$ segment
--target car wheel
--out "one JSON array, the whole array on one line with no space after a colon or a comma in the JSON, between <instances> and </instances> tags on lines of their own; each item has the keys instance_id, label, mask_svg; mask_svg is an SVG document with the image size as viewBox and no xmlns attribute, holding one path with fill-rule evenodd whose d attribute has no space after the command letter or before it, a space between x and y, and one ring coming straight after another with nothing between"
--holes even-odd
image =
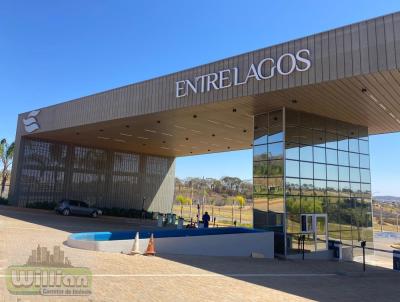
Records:
<instances>
[{"instance_id":1,"label":"car wheel","mask_svg":"<svg viewBox=\"0 0 400 302\"><path fill-rule=\"evenodd\" d=\"M63 215L65 216L69 216L70 214L70 210L68 209L64 209L62 212Z\"/></svg>"},{"instance_id":2,"label":"car wheel","mask_svg":"<svg viewBox=\"0 0 400 302\"><path fill-rule=\"evenodd\" d=\"M94 211L91 216L94 218L96 218L98 216L97 211Z\"/></svg>"}]
</instances>

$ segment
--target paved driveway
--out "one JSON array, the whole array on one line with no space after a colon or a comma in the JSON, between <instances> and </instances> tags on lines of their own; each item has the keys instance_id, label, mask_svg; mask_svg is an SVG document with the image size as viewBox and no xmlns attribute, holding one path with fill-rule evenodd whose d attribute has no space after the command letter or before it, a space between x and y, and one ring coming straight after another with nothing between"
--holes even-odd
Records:
<instances>
[{"instance_id":1,"label":"paved driveway","mask_svg":"<svg viewBox=\"0 0 400 302\"><path fill-rule=\"evenodd\" d=\"M63 243L71 232L107 230L128 230L154 227L154 222L104 218L96 219L77 217L61 217L49 212L33 210L24 210L7 207L0 207L0 301L186 301L286 301L398 301L400 296L400 273L382 268L368 267L365 274L361 272L361 265L354 263L340 263L328 261L284 261L246 258L178 256L162 255L155 257L135 256L87 251L66 247ZM52 250L54 246L59 245L74 266L89 267L93 274L92 294L86 297L36 296L16 296L9 293L4 280L5 268L11 265L24 264L38 244Z\"/></svg>"}]
</instances>

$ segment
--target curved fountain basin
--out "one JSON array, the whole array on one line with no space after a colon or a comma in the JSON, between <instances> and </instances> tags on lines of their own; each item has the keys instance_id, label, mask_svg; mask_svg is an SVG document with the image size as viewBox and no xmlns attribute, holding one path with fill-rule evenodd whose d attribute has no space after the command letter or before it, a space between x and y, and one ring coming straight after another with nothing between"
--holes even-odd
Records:
<instances>
[{"instance_id":1,"label":"curved fountain basin","mask_svg":"<svg viewBox=\"0 0 400 302\"><path fill-rule=\"evenodd\" d=\"M154 234L156 250L158 253L219 256L248 256L253 252L260 253L269 258L273 258L273 232L268 232L263 230L243 228L231 228L184 229L178 230L148 230L139 232L139 248L141 252L145 252L151 234ZM74 233L69 236L66 244L71 247L89 250L108 252L129 253L132 248L136 232L132 231L119 232L96 232Z\"/></svg>"}]
</instances>

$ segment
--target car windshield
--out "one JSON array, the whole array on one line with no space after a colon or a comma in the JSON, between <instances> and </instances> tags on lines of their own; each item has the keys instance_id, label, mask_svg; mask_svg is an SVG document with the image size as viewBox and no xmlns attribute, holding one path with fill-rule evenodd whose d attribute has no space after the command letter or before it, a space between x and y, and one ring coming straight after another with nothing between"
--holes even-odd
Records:
<instances>
[{"instance_id":1,"label":"car windshield","mask_svg":"<svg viewBox=\"0 0 400 302\"><path fill-rule=\"evenodd\" d=\"M80 202L80 206L83 207L88 208L88 204L84 202Z\"/></svg>"}]
</instances>

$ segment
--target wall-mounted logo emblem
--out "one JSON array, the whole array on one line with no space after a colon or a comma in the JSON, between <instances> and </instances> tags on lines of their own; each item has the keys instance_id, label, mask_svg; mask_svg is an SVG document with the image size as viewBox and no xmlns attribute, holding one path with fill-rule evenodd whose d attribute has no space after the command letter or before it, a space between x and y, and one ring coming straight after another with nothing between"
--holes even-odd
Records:
<instances>
[{"instance_id":1,"label":"wall-mounted logo emblem","mask_svg":"<svg viewBox=\"0 0 400 302\"><path fill-rule=\"evenodd\" d=\"M24 125L25 129L26 132L31 133L35 131L40 128L40 125L39 125L37 120L36 117L40 112L40 110L34 110L28 114L27 118L24 118L22 121Z\"/></svg>"}]
</instances>

